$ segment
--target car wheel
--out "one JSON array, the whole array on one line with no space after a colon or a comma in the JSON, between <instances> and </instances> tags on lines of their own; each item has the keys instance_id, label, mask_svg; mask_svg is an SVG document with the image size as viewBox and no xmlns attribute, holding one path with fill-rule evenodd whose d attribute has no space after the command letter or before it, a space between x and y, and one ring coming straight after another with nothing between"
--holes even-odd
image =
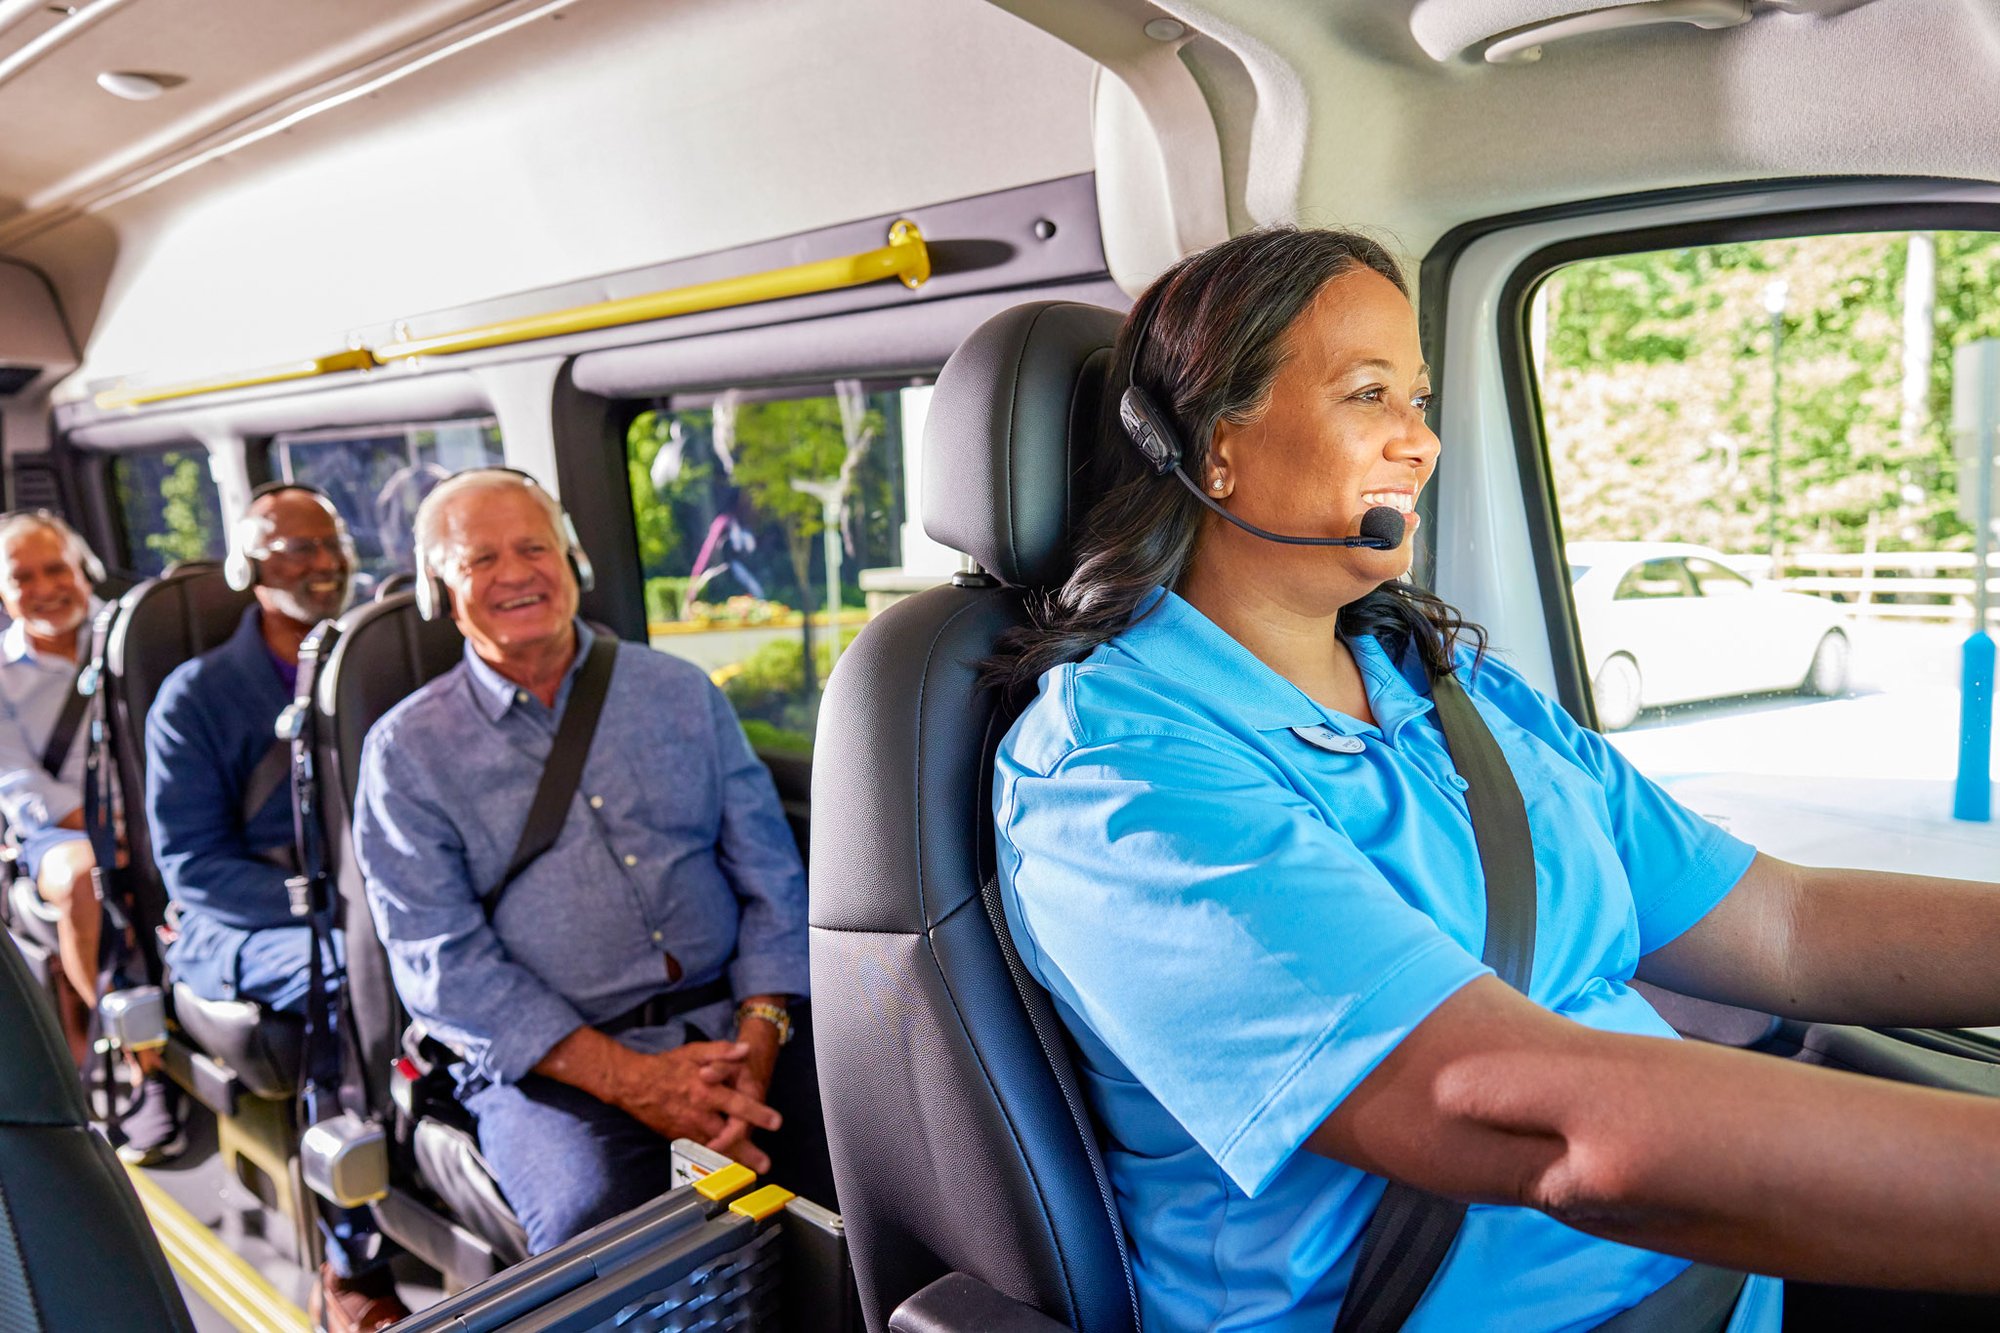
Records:
<instances>
[{"instance_id":1,"label":"car wheel","mask_svg":"<svg viewBox=\"0 0 2000 1333\"><path fill-rule=\"evenodd\" d=\"M1802 693L1824 697L1834 697L1844 692L1847 682L1849 659L1849 644L1844 634L1836 629L1824 635L1818 644L1800 689Z\"/></svg>"},{"instance_id":2,"label":"car wheel","mask_svg":"<svg viewBox=\"0 0 2000 1333\"><path fill-rule=\"evenodd\" d=\"M1628 655L1620 653L1611 657L1601 666L1592 683L1599 725L1606 732L1620 730L1632 724L1640 711L1642 679L1637 663Z\"/></svg>"}]
</instances>

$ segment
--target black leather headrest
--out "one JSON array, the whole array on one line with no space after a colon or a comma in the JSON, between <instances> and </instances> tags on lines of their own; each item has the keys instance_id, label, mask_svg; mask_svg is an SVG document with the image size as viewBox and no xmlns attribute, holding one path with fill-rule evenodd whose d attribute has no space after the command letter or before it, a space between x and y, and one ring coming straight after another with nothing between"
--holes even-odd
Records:
<instances>
[{"instance_id":1,"label":"black leather headrest","mask_svg":"<svg viewBox=\"0 0 2000 1333\"><path fill-rule=\"evenodd\" d=\"M209 562L188 562L171 573L137 586L120 599L122 610L106 646L107 669L134 724L142 723L167 676L184 662L226 642L236 630L253 594L229 588L219 565Z\"/></svg>"},{"instance_id":2,"label":"black leather headrest","mask_svg":"<svg viewBox=\"0 0 2000 1333\"><path fill-rule=\"evenodd\" d=\"M1069 573L1072 488L1088 460L1111 350L1123 317L1105 308L1073 302L1039 302L1014 307L985 322L965 340L940 373L925 429L923 516L926 532L936 541L967 554L1005 584L1032 587L1058 583Z\"/></svg>"},{"instance_id":3,"label":"black leather headrest","mask_svg":"<svg viewBox=\"0 0 2000 1333\"><path fill-rule=\"evenodd\" d=\"M415 690L461 661L464 641L454 623L446 619L425 622L416 611L413 593L401 592L348 610L339 620L340 636L317 681L318 708L332 721L340 765L338 797L351 812L357 788L363 740L373 724Z\"/></svg>"}]
</instances>

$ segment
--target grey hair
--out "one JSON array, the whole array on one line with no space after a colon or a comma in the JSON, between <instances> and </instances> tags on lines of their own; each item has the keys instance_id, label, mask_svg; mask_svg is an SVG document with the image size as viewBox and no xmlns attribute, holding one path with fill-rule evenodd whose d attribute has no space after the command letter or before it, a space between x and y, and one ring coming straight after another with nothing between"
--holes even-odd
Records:
<instances>
[{"instance_id":1,"label":"grey hair","mask_svg":"<svg viewBox=\"0 0 2000 1333\"><path fill-rule=\"evenodd\" d=\"M420 575L427 573L443 574L443 513L450 502L458 496L478 491L511 489L522 490L533 496L546 515L552 533L559 545L567 545L561 503L529 475L515 470L503 468L480 468L457 473L439 484L425 496L416 513L413 526Z\"/></svg>"},{"instance_id":2,"label":"grey hair","mask_svg":"<svg viewBox=\"0 0 2000 1333\"><path fill-rule=\"evenodd\" d=\"M55 533L64 544L66 559L87 584L90 580L90 568L97 560L85 539L60 516L45 510L26 510L12 513L0 518L0 558L15 539L31 530L45 530ZM0 559L0 582L10 582L4 559Z\"/></svg>"}]
</instances>

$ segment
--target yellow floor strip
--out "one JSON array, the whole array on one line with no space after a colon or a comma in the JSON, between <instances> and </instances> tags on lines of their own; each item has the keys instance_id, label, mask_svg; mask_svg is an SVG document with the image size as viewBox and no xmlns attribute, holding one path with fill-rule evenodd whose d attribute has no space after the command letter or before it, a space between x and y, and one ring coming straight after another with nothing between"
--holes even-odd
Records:
<instances>
[{"instance_id":1,"label":"yellow floor strip","mask_svg":"<svg viewBox=\"0 0 2000 1333\"><path fill-rule=\"evenodd\" d=\"M269 1282L136 1167L127 1169L172 1269L240 1333L311 1333L311 1325L304 1311L282 1297Z\"/></svg>"}]
</instances>

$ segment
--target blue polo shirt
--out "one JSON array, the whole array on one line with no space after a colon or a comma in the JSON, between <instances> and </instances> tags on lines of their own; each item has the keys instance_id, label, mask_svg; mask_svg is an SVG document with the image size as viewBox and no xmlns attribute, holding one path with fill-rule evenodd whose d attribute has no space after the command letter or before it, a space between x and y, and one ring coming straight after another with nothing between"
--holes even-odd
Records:
<instances>
[{"instance_id":1,"label":"blue polo shirt","mask_svg":"<svg viewBox=\"0 0 2000 1333\"><path fill-rule=\"evenodd\" d=\"M1419 664L1392 662L1373 637L1351 641L1377 726L1320 707L1177 595L1157 592L1128 630L1078 663L1053 668L999 750L995 787L1001 898L1025 965L1048 990L1076 1041L1137 1275L1148 1330L1330 1328L1384 1181L1302 1148L1307 1137L1396 1045L1448 996L1483 974L1484 889L1461 779L1444 745ZM1720 901L1748 868L1755 850L1686 810L1493 656L1473 671L1462 652L1459 676L1508 760L1525 799L1535 850L1538 923L1531 999L1598 1030L1677 1039L1629 983L1641 956L1679 936ZM1527 1208L1476 1205L1408 1329L1587 1330L1668 1282L1686 1261L1594 1238ZM1778 1330L1781 1284L1753 1277L1730 1329Z\"/></svg>"}]
</instances>

